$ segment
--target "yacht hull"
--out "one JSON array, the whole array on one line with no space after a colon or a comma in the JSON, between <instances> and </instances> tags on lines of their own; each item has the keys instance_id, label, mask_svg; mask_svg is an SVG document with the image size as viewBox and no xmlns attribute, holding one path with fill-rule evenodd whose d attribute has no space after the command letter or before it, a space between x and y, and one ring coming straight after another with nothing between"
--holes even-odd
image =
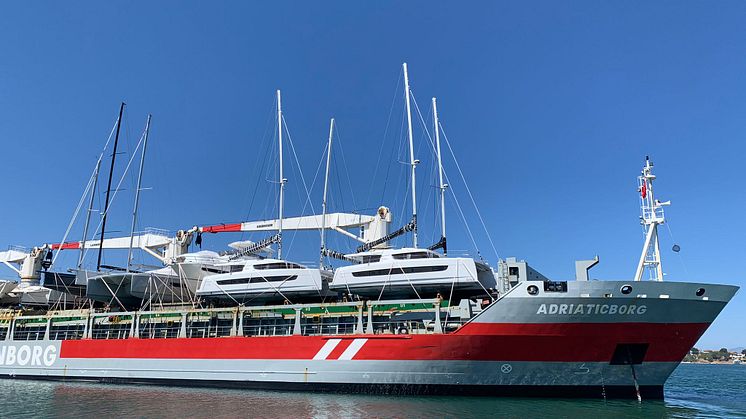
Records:
<instances>
[{"instance_id":1,"label":"yacht hull","mask_svg":"<svg viewBox=\"0 0 746 419\"><path fill-rule=\"evenodd\" d=\"M496 280L489 268L468 258L444 258L393 260L349 266L338 269L330 288L334 291L358 295L362 297L377 299L416 298L432 298L439 294L449 300L465 297L488 296L496 287Z\"/></svg>"},{"instance_id":2,"label":"yacht hull","mask_svg":"<svg viewBox=\"0 0 746 419\"><path fill-rule=\"evenodd\" d=\"M145 303L166 304L187 302L192 301L197 287L197 281L180 278L174 275L154 273L118 273L89 278L86 295L89 298L112 305L120 303L127 308L140 308Z\"/></svg>"}]
</instances>

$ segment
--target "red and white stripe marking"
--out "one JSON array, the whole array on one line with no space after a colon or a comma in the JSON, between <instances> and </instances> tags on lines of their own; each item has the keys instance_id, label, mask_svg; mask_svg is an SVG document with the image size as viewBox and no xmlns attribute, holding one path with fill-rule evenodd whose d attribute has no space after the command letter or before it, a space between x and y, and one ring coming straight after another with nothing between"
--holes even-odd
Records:
<instances>
[{"instance_id":1,"label":"red and white stripe marking","mask_svg":"<svg viewBox=\"0 0 746 419\"><path fill-rule=\"evenodd\" d=\"M313 358L313 360L352 360L354 357L366 343L368 339L347 339L343 341L342 339L329 339L316 354ZM343 351L340 355L339 353L343 348Z\"/></svg>"}]
</instances>

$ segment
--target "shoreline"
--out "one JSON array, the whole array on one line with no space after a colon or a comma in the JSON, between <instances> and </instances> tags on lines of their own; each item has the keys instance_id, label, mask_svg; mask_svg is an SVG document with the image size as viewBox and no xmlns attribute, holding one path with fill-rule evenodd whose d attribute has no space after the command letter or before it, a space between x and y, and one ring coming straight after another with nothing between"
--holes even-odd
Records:
<instances>
[{"instance_id":1,"label":"shoreline","mask_svg":"<svg viewBox=\"0 0 746 419\"><path fill-rule=\"evenodd\" d=\"M691 364L712 365L746 365L746 364L741 363L729 362L715 361L711 362L703 361L682 361L681 364Z\"/></svg>"}]
</instances>

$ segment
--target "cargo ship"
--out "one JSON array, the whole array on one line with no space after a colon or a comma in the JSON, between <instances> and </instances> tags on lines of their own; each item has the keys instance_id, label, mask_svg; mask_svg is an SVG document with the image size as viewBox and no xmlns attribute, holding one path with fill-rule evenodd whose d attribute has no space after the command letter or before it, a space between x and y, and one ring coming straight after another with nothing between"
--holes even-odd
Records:
<instances>
[{"instance_id":1,"label":"cargo ship","mask_svg":"<svg viewBox=\"0 0 746 419\"><path fill-rule=\"evenodd\" d=\"M7 378L77 380L116 383L143 383L313 391L371 392L389 394L429 394L615 398L662 398L665 381L738 290L736 286L654 280L606 281L589 280L581 271L597 261L582 265L575 281L550 281L520 262L506 261L500 270L507 273L494 301L462 298L458 303L443 298L384 300L199 308L176 308L145 311L64 310L31 315L9 310L0 315L0 375ZM660 266L655 227L663 220L661 211L652 211L646 219L649 230L640 264L656 272ZM652 177L649 161L645 172Z\"/></svg>"},{"instance_id":2,"label":"cargo ship","mask_svg":"<svg viewBox=\"0 0 746 419\"><path fill-rule=\"evenodd\" d=\"M412 221L395 232L387 231L392 215L382 206L374 216L323 212L320 216L284 218L281 193L285 183L281 165L279 219L200 227L180 233L178 241L159 236L131 236L128 241L152 254L163 248L163 263L172 268L170 278L189 272L191 302L169 298L166 305L149 304L147 310L128 303L137 294L129 292L126 300L117 300L118 290L84 309L57 305L25 310L10 308L0 311L0 377L7 378L153 384L357 393L662 399L665 381L738 290L737 286L664 281L657 227L665 222L664 203L654 198L652 164L647 158L638 181L645 240L635 275L627 281L590 280L588 271L599 259L576 262L576 280L563 281L548 279L522 261L502 259L496 270L474 259L447 256L443 216L441 241L425 249L418 247L413 147L406 64L404 68L411 162ZM322 230L321 253L352 263L332 271L321 265L316 269L282 259L281 235L283 230ZM199 258L183 254L194 235L233 231L278 231L266 240L235 246L231 253ZM97 241L63 242L29 252L10 251L0 254L0 261L22 263L21 278L36 278L51 250L121 247L122 238L101 239ZM342 254L325 248L324 230L359 229L362 244L354 253ZM391 238L413 232L413 246L396 250L387 245ZM122 278L150 280L148 275L129 274L114 274L103 285ZM278 136L282 153L282 117L278 90ZM437 112L433 101L438 158L440 164ZM277 255L270 258L272 244L277 244ZM445 192L441 166L440 191Z\"/></svg>"},{"instance_id":3,"label":"cargo ship","mask_svg":"<svg viewBox=\"0 0 746 419\"><path fill-rule=\"evenodd\" d=\"M446 300L400 300L139 312L65 312L31 316L4 315L0 322L0 374L7 378L77 380L113 383L146 383L314 391L372 392L388 394L436 394L614 398L663 398L663 384L738 289L734 286L650 281L523 281L475 314L468 305L450 306Z\"/></svg>"}]
</instances>

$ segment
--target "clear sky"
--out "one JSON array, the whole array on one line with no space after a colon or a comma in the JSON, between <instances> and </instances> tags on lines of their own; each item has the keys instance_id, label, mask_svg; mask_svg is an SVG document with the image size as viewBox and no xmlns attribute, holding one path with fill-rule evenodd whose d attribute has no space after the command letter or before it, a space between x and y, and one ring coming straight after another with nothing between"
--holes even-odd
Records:
<instances>
[{"instance_id":1,"label":"clear sky","mask_svg":"<svg viewBox=\"0 0 746 419\"><path fill-rule=\"evenodd\" d=\"M369 212L382 203L391 207L398 226L407 218L405 150L402 146L401 62L409 62L412 89L427 123L431 96L438 96L441 120L500 256L520 257L551 278L572 279L575 260L600 256L602 262L591 272L594 278L619 279L632 277L643 241L635 180L647 154L656 164L658 196L673 203L667 210L669 225L661 230L666 279L746 285L744 266L746 115L746 2L492 2L272 2L272 6L239 1L199 4L175 2L5 2L0 11L0 174L4 184L1 243L31 246L61 239L116 116L120 100L127 101L122 150L131 152L149 113L154 115L145 171L142 211L138 225L172 229L273 216L275 204L273 127L274 89L282 89L285 115L304 178L310 188L324 149L330 117L335 116L341 130L335 152L332 210ZM746 297L742 290L700 342L703 347L746 346ZM419 124L415 124L418 156L424 163L418 168L423 245L436 236L432 157ZM482 255L494 266L495 257L449 157L446 168ZM112 209L109 232L126 235L129 228L133 182L130 175ZM302 180L287 151L288 216L311 212L303 206ZM451 196L448 208L450 248L475 252ZM318 248L318 235L299 235L286 245L290 259L313 262ZM234 238L206 237L205 247L218 249ZM318 213L321 191L318 177L310 196ZM64 256L60 263L73 263L76 255ZM683 250L677 255L670 250L675 242ZM72 231L81 235L80 221Z\"/></svg>"}]
</instances>

